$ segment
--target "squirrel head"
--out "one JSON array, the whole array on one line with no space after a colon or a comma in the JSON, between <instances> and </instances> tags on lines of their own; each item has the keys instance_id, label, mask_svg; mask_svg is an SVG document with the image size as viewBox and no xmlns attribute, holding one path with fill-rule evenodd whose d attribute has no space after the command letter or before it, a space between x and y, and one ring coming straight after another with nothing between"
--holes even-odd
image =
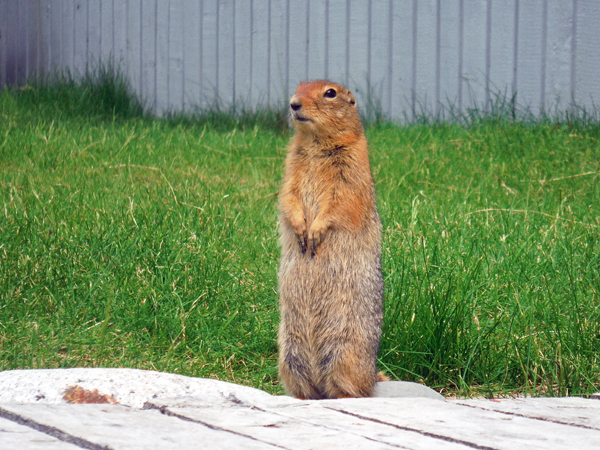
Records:
<instances>
[{"instance_id":1,"label":"squirrel head","mask_svg":"<svg viewBox=\"0 0 600 450\"><path fill-rule=\"evenodd\" d=\"M363 134L362 124L358 113L356 100L352 92L341 85L325 80L316 80L318 81L304 82L300 83L295 94L290 99L290 114L295 127L300 133L306 133L325 138L329 137L334 138L341 135L349 134L359 136Z\"/></svg>"}]
</instances>

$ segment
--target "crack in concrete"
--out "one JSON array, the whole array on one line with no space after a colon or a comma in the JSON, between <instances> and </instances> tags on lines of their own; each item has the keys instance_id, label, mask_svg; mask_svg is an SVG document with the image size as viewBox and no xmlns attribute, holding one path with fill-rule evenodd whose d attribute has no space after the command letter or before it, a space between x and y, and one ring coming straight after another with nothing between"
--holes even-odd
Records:
<instances>
[{"instance_id":1,"label":"crack in concrete","mask_svg":"<svg viewBox=\"0 0 600 450\"><path fill-rule=\"evenodd\" d=\"M352 416L358 418L389 426L406 431L415 432L422 435L436 439L459 444L472 448L483 450L497 450L494 448L480 445L467 441L457 439L409 427L406 427L387 422L377 419L338 409L327 407L328 409Z\"/></svg>"},{"instance_id":2,"label":"crack in concrete","mask_svg":"<svg viewBox=\"0 0 600 450\"><path fill-rule=\"evenodd\" d=\"M0 408L0 417L41 432L57 439L77 446L84 449L93 450L113 450L112 447L99 445L87 440L70 434L51 426L45 425L2 408Z\"/></svg>"},{"instance_id":3,"label":"crack in concrete","mask_svg":"<svg viewBox=\"0 0 600 450\"><path fill-rule=\"evenodd\" d=\"M241 407L248 408L253 410L275 415L287 419L292 419L292 420L314 426L316 425L322 428L342 433L348 433L353 435L370 441L384 444L396 448L409 449L409 448L385 441L385 440L376 439L366 436L344 430L338 427L319 424L315 424L314 421L307 420L288 415L272 409L264 409L254 405L249 404L239 399L232 394L230 394L226 399Z\"/></svg>"},{"instance_id":4,"label":"crack in concrete","mask_svg":"<svg viewBox=\"0 0 600 450\"><path fill-rule=\"evenodd\" d=\"M246 438L268 445L286 450L290 450L289 448L281 446L277 444L270 443L256 438L252 436L224 428L196 419L191 418L181 414L175 413L169 410L167 406L161 406L155 405L149 402L146 402L142 409L147 410L153 409L158 411L163 414L168 416L173 417L186 421L203 425L213 430L226 432L242 437Z\"/></svg>"},{"instance_id":5,"label":"crack in concrete","mask_svg":"<svg viewBox=\"0 0 600 450\"><path fill-rule=\"evenodd\" d=\"M494 409L489 409L483 408L479 406L461 403L457 403L459 405L490 412L494 412L528 419L539 420L545 422L558 424L577 427L588 429L596 431L600 431L600 428L593 427L581 424L567 422L546 418L526 415L514 412L506 411L501 411Z\"/></svg>"}]
</instances>

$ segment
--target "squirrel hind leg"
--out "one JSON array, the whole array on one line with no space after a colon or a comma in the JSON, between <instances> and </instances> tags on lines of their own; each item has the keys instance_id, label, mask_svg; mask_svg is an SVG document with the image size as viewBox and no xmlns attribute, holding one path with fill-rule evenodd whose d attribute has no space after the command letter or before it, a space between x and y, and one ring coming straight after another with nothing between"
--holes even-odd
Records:
<instances>
[{"instance_id":1,"label":"squirrel hind leg","mask_svg":"<svg viewBox=\"0 0 600 450\"><path fill-rule=\"evenodd\" d=\"M325 383L324 394L324 398L328 398L332 399L337 398L350 398L371 397L375 383L373 377L369 380L364 377L357 377L356 374L340 375L339 374L334 377L334 380L329 380Z\"/></svg>"},{"instance_id":2,"label":"squirrel hind leg","mask_svg":"<svg viewBox=\"0 0 600 450\"><path fill-rule=\"evenodd\" d=\"M372 397L376 382L391 381L382 371L377 374L374 382L364 378L361 380L354 378L350 380L345 380L341 382L338 379L338 383L329 383L326 389L325 398L337 398L341 399L345 398Z\"/></svg>"},{"instance_id":3,"label":"squirrel hind leg","mask_svg":"<svg viewBox=\"0 0 600 450\"><path fill-rule=\"evenodd\" d=\"M361 357L356 353L355 349L348 348L342 354L331 363L330 370L322 374L323 384L323 390L326 398L345 398L368 397L372 395L375 385L378 380L379 374L376 373L372 364L365 361L370 358Z\"/></svg>"},{"instance_id":4,"label":"squirrel hind leg","mask_svg":"<svg viewBox=\"0 0 600 450\"><path fill-rule=\"evenodd\" d=\"M299 399L318 399L323 398L322 393L316 388L311 380L309 364L307 358L302 358L290 351L286 352L280 352L279 363L279 379L288 394Z\"/></svg>"}]
</instances>

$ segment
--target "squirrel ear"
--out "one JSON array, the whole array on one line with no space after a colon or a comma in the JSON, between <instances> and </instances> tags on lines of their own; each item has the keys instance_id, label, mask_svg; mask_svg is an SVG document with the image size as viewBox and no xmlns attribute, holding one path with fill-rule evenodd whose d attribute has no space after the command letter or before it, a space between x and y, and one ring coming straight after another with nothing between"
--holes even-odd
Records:
<instances>
[{"instance_id":1,"label":"squirrel ear","mask_svg":"<svg viewBox=\"0 0 600 450\"><path fill-rule=\"evenodd\" d=\"M356 101L354 96L351 91L348 91L348 100L349 104L353 107L356 107Z\"/></svg>"}]
</instances>

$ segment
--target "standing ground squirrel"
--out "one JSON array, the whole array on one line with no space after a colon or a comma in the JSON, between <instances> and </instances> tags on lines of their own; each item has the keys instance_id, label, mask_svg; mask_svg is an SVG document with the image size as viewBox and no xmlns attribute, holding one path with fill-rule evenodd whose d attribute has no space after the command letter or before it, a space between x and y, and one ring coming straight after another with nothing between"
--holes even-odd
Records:
<instances>
[{"instance_id":1,"label":"standing ground squirrel","mask_svg":"<svg viewBox=\"0 0 600 450\"><path fill-rule=\"evenodd\" d=\"M376 207L375 189L369 163L367 143L353 94L342 85L320 80L300 84L290 103L292 120L297 131L288 148L280 205L280 222L282 250L279 274L279 286L281 319L278 338L280 379L288 392L297 398L312 399L371 396L377 379L376 360L381 335L383 288L380 241L381 224Z\"/></svg>"}]
</instances>

